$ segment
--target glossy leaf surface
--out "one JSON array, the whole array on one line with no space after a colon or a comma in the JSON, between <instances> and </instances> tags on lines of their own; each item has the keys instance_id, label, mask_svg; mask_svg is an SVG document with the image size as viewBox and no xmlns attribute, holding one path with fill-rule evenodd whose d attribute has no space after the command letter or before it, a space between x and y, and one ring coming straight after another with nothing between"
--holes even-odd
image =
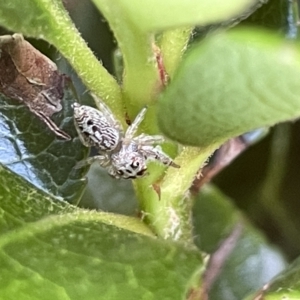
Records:
<instances>
[{"instance_id":1,"label":"glossy leaf surface","mask_svg":"<svg viewBox=\"0 0 300 300\"><path fill-rule=\"evenodd\" d=\"M86 183L84 177L86 169L74 169L76 162L87 156L88 149L82 145L77 136L73 123L73 110L71 106L75 97L69 85L64 89L64 97L62 101L63 107L62 111L54 114L52 118L54 122L71 135L72 139L70 142L56 137L54 133L35 115L29 111L28 107L16 99L10 99L0 95L0 163L8 167L17 176L21 176L27 180L38 189L40 189L53 196L75 203L79 200Z\"/></svg>"},{"instance_id":2,"label":"glossy leaf surface","mask_svg":"<svg viewBox=\"0 0 300 300\"><path fill-rule=\"evenodd\" d=\"M1 265L0 284L0 299L20 299L26 297L32 299L117 299L123 298L140 299L141 295L149 299L182 299L189 287L191 278L202 265L200 253L194 250L188 250L178 245L154 239L151 232L140 220L123 216L80 210L66 203L56 201L53 197L48 196L32 187L23 179L12 174L8 169L1 167L0 200L1 215L0 256Z\"/></svg>"}]
</instances>

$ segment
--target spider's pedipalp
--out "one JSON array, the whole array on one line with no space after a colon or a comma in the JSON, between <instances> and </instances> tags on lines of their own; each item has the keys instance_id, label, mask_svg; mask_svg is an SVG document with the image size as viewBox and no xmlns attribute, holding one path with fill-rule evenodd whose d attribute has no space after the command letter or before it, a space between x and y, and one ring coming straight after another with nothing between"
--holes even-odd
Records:
<instances>
[{"instance_id":1,"label":"spider's pedipalp","mask_svg":"<svg viewBox=\"0 0 300 300\"><path fill-rule=\"evenodd\" d=\"M159 135L152 135L154 136L144 134L140 134L140 135L134 138L133 137L133 141L137 143L139 145L147 145L160 144L164 142L165 142L165 138L163 136Z\"/></svg>"}]
</instances>

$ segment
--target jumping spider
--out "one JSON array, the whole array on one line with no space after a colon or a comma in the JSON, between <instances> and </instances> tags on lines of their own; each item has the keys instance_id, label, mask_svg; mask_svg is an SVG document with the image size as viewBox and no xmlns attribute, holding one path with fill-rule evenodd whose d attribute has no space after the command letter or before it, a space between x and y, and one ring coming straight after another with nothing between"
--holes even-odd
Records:
<instances>
[{"instance_id":1,"label":"jumping spider","mask_svg":"<svg viewBox=\"0 0 300 300\"><path fill-rule=\"evenodd\" d=\"M149 161L156 161L164 165L179 168L179 166L166 154L162 151L161 147L156 144L162 144L165 140L163 136L158 135L150 136L152 135L141 134L135 137L134 136L140 124L144 118L147 108L143 108L129 127L124 134L121 124L116 119L108 107L102 102L98 100L100 106L98 110L88 106L81 105L78 103L73 103L74 115L74 123L80 139L83 144L87 147L95 146L98 150L100 154L79 162L75 167L79 168L87 164L91 164L96 160L102 167L106 168L109 174L116 178L134 179L146 175L147 165L145 164Z\"/></svg>"}]
</instances>

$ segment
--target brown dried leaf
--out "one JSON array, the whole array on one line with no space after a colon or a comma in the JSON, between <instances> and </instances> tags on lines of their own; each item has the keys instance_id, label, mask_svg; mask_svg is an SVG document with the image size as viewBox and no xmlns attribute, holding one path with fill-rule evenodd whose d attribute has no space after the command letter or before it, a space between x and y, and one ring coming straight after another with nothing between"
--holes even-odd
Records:
<instances>
[{"instance_id":1,"label":"brown dried leaf","mask_svg":"<svg viewBox=\"0 0 300 300\"><path fill-rule=\"evenodd\" d=\"M8 97L17 99L27 105L31 112L38 116L56 135L68 140L71 139L69 135L60 129L50 118L53 114L62 110L61 101L63 97L64 76L59 73L55 64L48 58L41 53L25 40L21 34L8 35L0 36L0 92Z\"/></svg>"}]
</instances>

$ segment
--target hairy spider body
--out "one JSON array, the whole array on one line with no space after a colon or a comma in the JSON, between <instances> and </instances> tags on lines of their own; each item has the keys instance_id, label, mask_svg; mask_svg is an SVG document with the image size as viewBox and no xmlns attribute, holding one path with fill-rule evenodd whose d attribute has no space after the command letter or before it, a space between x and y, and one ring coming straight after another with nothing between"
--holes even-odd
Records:
<instances>
[{"instance_id":1,"label":"hairy spider body","mask_svg":"<svg viewBox=\"0 0 300 300\"><path fill-rule=\"evenodd\" d=\"M78 168L96 161L103 167L107 169L108 173L115 178L133 179L141 177L147 174L147 161L156 161L164 165L179 168L168 155L164 153L158 144L164 143L164 137L157 135L153 136L144 134L134 137L139 125L144 118L147 108L143 108L129 127L124 134L121 126L107 106L98 99L97 103L100 103L100 110L87 106L81 105L77 103L73 103L74 113L74 123L80 139L83 144L88 147L94 146L98 149L99 155L87 159L78 163L76 167Z\"/></svg>"},{"instance_id":2,"label":"hairy spider body","mask_svg":"<svg viewBox=\"0 0 300 300\"><path fill-rule=\"evenodd\" d=\"M102 111L87 106L83 106L75 102L73 105L74 112L75 126L80 138L81 142L87 147L93 146L97 148L101 151L111 151L115 149L119 143L122 133L120 124L115 120L111 118L108 118L110 111L106 111L108 108L104 106L103 107Z\"/></svg>"}]
</instances>

